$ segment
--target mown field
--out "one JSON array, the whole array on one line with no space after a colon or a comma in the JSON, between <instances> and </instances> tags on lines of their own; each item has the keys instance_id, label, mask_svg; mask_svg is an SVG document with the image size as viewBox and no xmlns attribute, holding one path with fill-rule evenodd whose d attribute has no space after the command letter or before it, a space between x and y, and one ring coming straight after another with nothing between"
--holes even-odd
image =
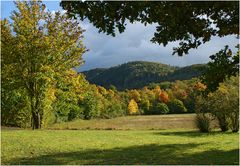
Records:
<instances>
[{"instance_id":1,"label":"mown field","mask_svg":"<svg viewBox=\"0 0 240 166\"><path fill-rule=\"evenodd\" d=\"M47 128L49 129L70 129L74 130L83 129L93 129L97 130L101 129L110 130L148 130L155 129L153 130L172 129L196 129L195 122L194 124L196 114L171 114L169 115L156 115L142 116L144 115L138 116L128 116L120 117L112 119L105 119L83 120L78 120L70 122L64 123L57 123Z\"/></svg>"},{"instance_id":2,"label":"mown field","mask_svg":"<svg viewBox=\"0 0 240 166\"><path fill-rule=\"evenodd\" d=\"M192 122L182 122L187 125L185 129L175 125L175 129L165 129L159 130L161 126L154 128L157 130L140 130L139 125L134 130L134 127L128 130L98 130L101 126L94 126L96 120L92 121L87 121L88 125L84 126L81 130L77 130L77 124L85 123L81 121L77 121L70 123L68 127L72 126L74 130L53 130L53 126L50 130L45 129L33 131L29 130L3 129L1 138L1 158L2 164L24 164L22 165L32 164L41 165L54 164L58 165L63 164L147 164L204 164L219 165L223 164L234 165L239 165L239 144L238 133L234 133L228 132L224 133L217 131L210 133L199 133L196 129L189 127ZM155 116L151 116L153 123L168 123L160 120L155 119ZM93 130L82 130L87 126ZM104 124L106 120L98 121ZM65 128L66 124L58 127ZM182 116L175 116L176 120ZM137 121L136 124L141 124L141 121ZM174 120L169 119L169 123ZM116 119L120 124L120 119ZM104 128L110 126L103 126ZM126 123L125 120L122 124Z\"/></svg>"}]
</instances>

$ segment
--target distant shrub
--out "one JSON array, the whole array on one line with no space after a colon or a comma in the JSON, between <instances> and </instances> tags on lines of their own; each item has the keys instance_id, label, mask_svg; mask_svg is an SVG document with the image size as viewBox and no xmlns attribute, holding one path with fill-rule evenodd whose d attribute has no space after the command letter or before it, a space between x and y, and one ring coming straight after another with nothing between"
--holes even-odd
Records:
<instances>
[{"instance_id":1,"label":"distant shrub","mask_svg":"<svg viewBox=\"0 0 240 166\"><path fill-rule=\"evenodd\" d=\"M167 105L164 103L158 103L156 106L155 111L154 109L153 114L165 114L169 113L169 109Z\"/></svg>"},{"instance_id":2,"label":"distant shrub","mask_svg":"<svg viewBox=\"0 0 240 166\"><path fill-rule=\"evenodd\" d=\"M180 113L184 113L188 111L187 110L182 101L181 101L177 99L175 99L171 100L168 104L168 107L170 111L170 113L178 113L176 114Z\"/></svg>"},{"instance_id":3,"label":"distant shrub","mask_svg":"<svg viewBox=\"0 0 240 166\"><path fill-rule=\"evenodd\" d=\"M196 117L196 121L195 119L196 125L201 132L210 132L212 130L211 125L212 118L210 114L206 113L198 113Z\"/></svg>"}]
</instances>

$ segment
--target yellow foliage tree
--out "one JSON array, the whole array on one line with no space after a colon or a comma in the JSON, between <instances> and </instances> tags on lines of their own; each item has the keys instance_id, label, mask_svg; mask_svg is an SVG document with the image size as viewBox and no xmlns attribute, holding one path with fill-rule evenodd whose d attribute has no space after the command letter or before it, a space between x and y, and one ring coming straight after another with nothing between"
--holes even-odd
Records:
<instances>
[{"instance_id":1,"label":"yellow foliage tree","mask_svg":"<svg viewBox=\"0 0 240 166\"><path fill-rule=\"evenodd\" d=\"M53 14L47 11L45 5L40 1L18 1L15 3L18 10L12 12L11 21L1 20L1 82L6 93L15 89L21 89L25 91L23 94L28 98L29 102L32 122L32 129L40 129L44 118L44 111L46 106L50 106L51 102L45 102L49 97L53 100L55 100L55 94L54 90L56 85L60 83L62 78L65 78L64 73L72 76L77 73L71 70L71 69L81 65L83 62L82 55L86 50L82 42L82 35L83 31L77 22L70 19L64 14L57 12ZM79 82L75 82L77 87Z\"/></svg>"},{"instance_id":2,"label":"yellow foliage tree","mask_svg":"<svg viewBox=\"0 0 240 166\"><path fill-rule=\"evenodd\" d=\"M134 99L131 99L128 105L128 112L130 115L138 113L138 105Z\"/></svg>"}]
</instances>

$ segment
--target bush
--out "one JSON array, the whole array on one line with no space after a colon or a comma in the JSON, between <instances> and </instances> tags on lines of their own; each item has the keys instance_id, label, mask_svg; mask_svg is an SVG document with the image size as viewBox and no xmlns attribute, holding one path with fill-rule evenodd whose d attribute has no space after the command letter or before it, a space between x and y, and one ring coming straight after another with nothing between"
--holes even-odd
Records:
<instances>
[{"instance_id":1,"label":"bush","mask_svg":"<svg viewBox=\"0 0 240 166\"><path fill-rule=\"evenodd\" d=\"M183 102L177 99L174 99L168 103L168 106L170 110L170 113L178 113L176 114L181 113L186 113L187 111L186 107L184 106Z\"/></svg>"},{"instance_id":2,"label":"bush","mask_svg":"<svg viewBox=\"0 0 240 166\"><path fill-rule=\"evenodd\" d=\"M228 91L227 96L227 101L229 109L228 108L229 113L229 117L230 127L233 133L234 132L238 132L239 130L239 78L238 76L236 77L231 77L229 80L225 81L224 85L226 86Z\"/></svg>"},{"instance_id":3,"label":"bush","mask_svg":"<svg viewBox=\"0 0 240 166\"><path fill-rule=\"evenodd\" d=\"M156 106L156 108L153 112L153 114L165 114L169 113L169 109L167 105L164 103L158 103Z\"/></svg>"},{"instance_id":4,"label":"bush","mask_svg":"<svg viewBox=\"0 0 240 166\"><path fill-rule=\"evenodd\" d=\"M209 93L206 99L205 103L207 103L208 107L211 111L212 114L218 119L220 128L223 132L229 130L227 129L231 128L233 132L237 132L239 129L239 95L238 91L239 89L238 85L239 85L238 77L230 77L232 78L226 80L222 83L220 83L220 85L216 91L212 93Z\"/></svg>"},{"instance_id":5,"label":"bush","mask_svg":"<svg viewBox=\"0 0 240 166\"><path fill-rule=\"evenodd\" d=\"M229 121L227 117L227 115L223 114L216 114L217 120L218 118L219 126L221 128L221 132L222 130L224 132L229 130Z\"/></svg>"},{"instance_id":6,"label":"bush","mask_svg":"<svg viewBox=\"0 0 240 166\"><path fill-rule=\"evenodd\" d=\"M234 132L238 132L239 130L239 112L238 114L236 113L234 114L233 112L230 117L230 127L233 133Z\"/></svg>"},{"instance_id":7,"label":"bush","mask_svg":"<svg viewBox=\"0 0 240 166\"><path fill-rule=\"evenodd\" d=\"M216 97L215 93L213 94L211 94L205 97L201 96L198 96L196 102L196 112L198 113L207 114L205 113L210 113L218 120L219 126L223 132L228 130L229 126L229 120L227 116L227 111L223 106L225 103L223 99L223 101Z\"/></svg>"},{"instance_id":8,"label":"bush","mask_svg":"<svg viewBox=\"0 0 240 166\"><path fill-rule=\"evenodd\" d=\"M212 119L210 114L206 113L198 113L196 117L196 121L195 119L196 125L200 131L201 132L210 132L212 128L211 127L211 121Z\"/></svg>"}]
</instances>

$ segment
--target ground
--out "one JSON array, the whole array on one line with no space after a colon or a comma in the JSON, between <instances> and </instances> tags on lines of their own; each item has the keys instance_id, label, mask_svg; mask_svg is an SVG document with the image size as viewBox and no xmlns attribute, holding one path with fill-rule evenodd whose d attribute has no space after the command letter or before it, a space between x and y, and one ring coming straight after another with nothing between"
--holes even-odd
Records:
<instances>
[{"instance_id":1,"label":"ground","mask_svg":"<svg viewBox=\"0 0 240 166\"><path fill-rule=\"evenodd\" d=\"M239 165L239 142L238 133L233 133L229 132L223 133L219 131L215 131L211 133L199 133L196 129L186 126L186 128L164 129L160 130L156 128L155 130L140 129L117 130L99 130L100 126L96 126L97 130L91 129L93 130L77 130L76 126L79 121L75 121L73 130L53 130L53 128L33 131L29 130L3 129L2 132L1 149L2 153L1 156L2 164L21 164L25 165L30 164L53 164L57 165L64 164L113 164L178 164L194 164L219 165L223 164L234 165ZM91 124L96 121L86 121ZM152 116L154 122L156 121L155 116ZM178 118L183 118L179 114ZM135 123L141 123L140 121Z\"/></svg>"}]
</instances>

